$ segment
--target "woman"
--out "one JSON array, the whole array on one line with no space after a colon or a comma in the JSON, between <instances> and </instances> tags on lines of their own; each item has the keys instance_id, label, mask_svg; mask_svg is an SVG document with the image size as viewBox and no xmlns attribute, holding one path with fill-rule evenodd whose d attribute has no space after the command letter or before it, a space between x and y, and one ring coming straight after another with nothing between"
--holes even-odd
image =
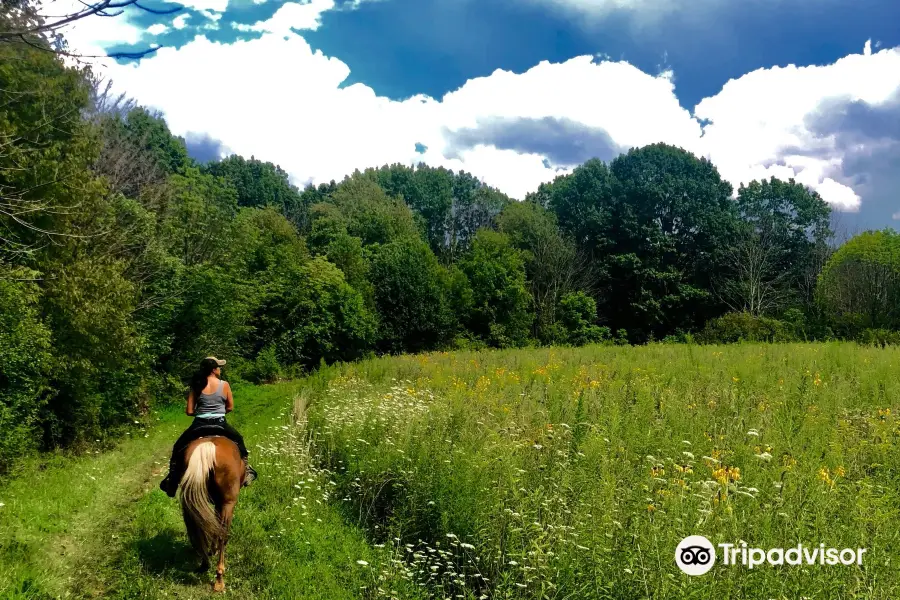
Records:
<instances>
[{"instance_id":1,"label":"woman","mask_svg":"<svg viewBox=\"0 0 900 600\"><path fill-rule=\"evenodd\" d=\"M246 474L243 486L249 485L256 477L256 472L248 463L248 453L241 435L229 424L225 421L225 415L233 410L234 404L231 389L228 383L221 379L221 368L227 362L210 356L201 361L200 368L193 376L187 401L186 414L195 417L188 429L183 433L175 444L170 462L170 471L159 487L171 497L174 497L184 471L184 450L190 442L203 436L221 435L233 441L238 447L246 469Z\"/></svg>"}]
</instances>

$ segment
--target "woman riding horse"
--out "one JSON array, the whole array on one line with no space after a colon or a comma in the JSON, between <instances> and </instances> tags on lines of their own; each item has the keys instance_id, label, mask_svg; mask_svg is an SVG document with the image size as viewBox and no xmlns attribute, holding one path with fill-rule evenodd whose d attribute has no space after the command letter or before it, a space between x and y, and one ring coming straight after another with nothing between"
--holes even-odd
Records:
<instances>
[{"instance_id":1,"label":"woman riding horse","mask_svg":"<svg viewBox=\"0 0 900 600\"><path fill-rule=\"evenodd\" d=\"M200 368L193 376L187 401L186 414L195 417L192 423L176 442L173 448L169 473L159 486L171 497L175 496L186 467L184 459L187 446L197 438L217 435L228 438L237 445L246 470L243 486L249 485L257 476L255 471L248 463L248 453L242 437L225 419L225 415L233 410L234 404L231 388L228 383L220 379L222 366L227 362L210 356L201 361Z\"/></svg>"}]
</instances>

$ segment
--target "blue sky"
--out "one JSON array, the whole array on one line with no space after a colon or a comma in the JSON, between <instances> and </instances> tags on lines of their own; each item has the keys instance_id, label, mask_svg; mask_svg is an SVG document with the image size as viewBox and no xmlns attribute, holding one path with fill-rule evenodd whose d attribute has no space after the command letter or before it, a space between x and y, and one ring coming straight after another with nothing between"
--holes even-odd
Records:
<instances>
[{"instance_id":1,"label":"blue sky","mask_svg":"<svg viewBox=\"0 0 900 600\"><path fill-rule=\"evenodd\" d=\"M517 198L593 155L608 159L629 147L659 141L677 144L710 158L733 184L768 175L792 176L816 189L842 213L842 222L850 229L896 225L900 218L900 66L900 4L894 0L444 0L314 0L307 2L240 0L191 0L179 14L164 16L128 12L121 23L84 24L70 36L75 46L120 50L163 44L166 48L136 64L110 64L106 72L124 91L165 113L174 131L186 137L199 156L235 152L279 162L299 183L337 178L357 167L419 160L466 169Z\"/></svg>"}]
</instances>

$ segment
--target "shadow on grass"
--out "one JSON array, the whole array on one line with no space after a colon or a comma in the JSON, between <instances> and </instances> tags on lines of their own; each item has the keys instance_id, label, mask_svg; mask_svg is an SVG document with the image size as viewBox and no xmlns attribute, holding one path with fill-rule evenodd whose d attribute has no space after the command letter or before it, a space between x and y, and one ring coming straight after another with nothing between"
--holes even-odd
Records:
<instances>
[{"instance_id":1,"label":"shadow on grass","mask_svg":"<svg viewBox=\"0 0 900 600\"><path fill-rule=\"evenodd\" d=\"M179 532L168 529L148 539L140 539L132 542L132 548L144 568L151 573L181 584L196 584L205 583L208 578L207 571L200 571L200 560L195 551Z\"/></svg>"}]
</instances>

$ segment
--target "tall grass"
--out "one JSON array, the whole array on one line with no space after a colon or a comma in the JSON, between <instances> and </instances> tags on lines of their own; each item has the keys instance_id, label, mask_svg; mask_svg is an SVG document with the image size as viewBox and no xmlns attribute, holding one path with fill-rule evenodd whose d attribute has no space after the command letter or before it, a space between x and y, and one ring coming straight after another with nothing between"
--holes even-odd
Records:
<instances>
[{"instance_id":1,"label":"tall grass","mask_svg":"<svg viewBox=\"0 0 900 600\"><path fill-rule=\"evenodd\" d=\"M365 527L377 542L394 548L398 573L438 597L497 598L899 598L900 467L898 406L900 351L837 343L821 345L651 346L429 354L380 359L325 369L306 384L311 398L309 422L318 459L336 484L332 500L342 504L346 517ZM714 544L743 542L762 548L813 546L867 548L862 566L717 567L705 576L691 578L678 570L673 557L679 540L693 534L706 535Z\"/></svg>"}]
</instances>

